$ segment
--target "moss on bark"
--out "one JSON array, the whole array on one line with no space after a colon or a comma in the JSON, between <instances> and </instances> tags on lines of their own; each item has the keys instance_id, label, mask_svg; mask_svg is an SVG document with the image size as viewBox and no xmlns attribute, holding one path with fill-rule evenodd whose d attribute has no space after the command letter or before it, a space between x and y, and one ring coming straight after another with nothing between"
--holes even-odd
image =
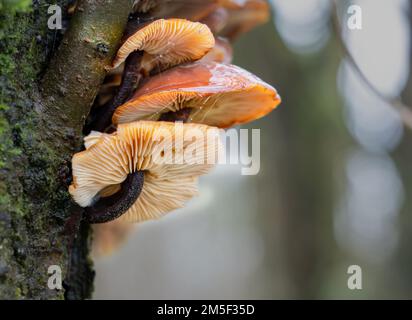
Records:
<instances>
[{"instance_id":1,"label":"moss on bark","mask_svg":"<svg viewBox=\"0 0 412 320\"><path fill-rule=\"evenodd\" d=\"M80 231L74 229L75 235L67 234L65 227L66 222L76 208L67 191L70 175L70 156L81 145L81 128L105 73L104 68L110 61L118 45L131 5L131 0L109 1L85 1L80 1L81 10L64 36L62 31L48 30L47 25L47 1L34 1L31 6L8 7L0 4L0 188L0 298L17 299L27 298L38 299L78 299L90 297L92 287L93 273L88 255L89 226L81 224ZM50 265L59 265L63 273L65 290L50 290L47 285L48 276L47 271ZM85 30L95 29L97 38L92 38L93 46L80 46L76 39ZM90 55L90 50L95 50L99 43L103 43L109 50L103 55ZM107 20L101 11L117 8ZM62 0L57 2L65 13L69 1ZM41 76L45 79L42 93L37 89ZM114 25L114 31L104 36L109 24ZM72 66L76 55L79 63L77 68ZM64 45L54 53L60 42ZM62 97L61 90L68 92ZM108 25L102 26L105 19ZM48 61L54 55L53 62ZM88 73L92 67L92 74Z\"/></svg>"}]
</instances>

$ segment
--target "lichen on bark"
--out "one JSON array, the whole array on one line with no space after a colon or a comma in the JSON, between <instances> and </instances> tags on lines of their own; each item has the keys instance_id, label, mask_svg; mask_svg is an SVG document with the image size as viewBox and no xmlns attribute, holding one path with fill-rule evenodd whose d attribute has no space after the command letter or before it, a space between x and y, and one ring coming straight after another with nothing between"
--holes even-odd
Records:
<instances>
[{"instance_id":1,"label":"lichen on bark","mask_svg":"<svg viewBox=\"0 0 412 320\"><path fill-rule=\"evenodd\" d=\"M33 1L32 5L12 7L0 6L0 191L0 298L15 299L31 298L38 299L89 298L92 288L93 273L88 256L89 227L83 223L73 238L65 232L65 225L74 210L78 210L68 195L67 188L71 155L81 146L81 129L99 86L105 75L104 67L108 65L117 47L133 1L129 0L107 1L82 0L78 5L81 10L77 10L67 32L47 29L47 1ZM65 290L50 290L47 285L48 276L47 272L49 265L59 265L63 273ZM61 6L65 19L67 6L71 0L55 1ZM86 34L91 43L82 43ZM102 42L107 49L100 53ZM92 35L85 31L95 31ZM78 64L74 65L74 56Z\"/></svg>"}]
</instances>

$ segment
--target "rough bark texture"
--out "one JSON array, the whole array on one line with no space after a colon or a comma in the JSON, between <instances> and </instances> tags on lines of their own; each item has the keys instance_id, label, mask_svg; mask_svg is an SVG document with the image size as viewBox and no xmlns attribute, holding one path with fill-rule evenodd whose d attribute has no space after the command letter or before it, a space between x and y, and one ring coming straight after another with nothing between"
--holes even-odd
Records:
<instances>
[{"instance_id":1,"label":"rough bark texture","mask_svg":"<svg viewBox=\"0 0 412 320\"><path fill-rule=\"evenodd\" d=\"M70 175L70 160L73 153L80 148L82 126L105 74L105 68L110 62L117 48L132 5L133 0L80 0L77 9L70 22L66 32L47 29L47 1L21 1L11 5L0 5L0 204L0 298L17 299L31 298L38 299L78 299L90 297L93 280L93 272L88 255L89 226L83 223L79 226L74 223L71 229L67 227L67 219L75 213L80 218L81 210L72 203L67 191ZM47 270L50 265L60 265L63 274L64 290L50 290L47 285L48 277ZM61 6L64 18L68 18L66 13L69 0L55 1Z\"/></svg>"}]
</instances>

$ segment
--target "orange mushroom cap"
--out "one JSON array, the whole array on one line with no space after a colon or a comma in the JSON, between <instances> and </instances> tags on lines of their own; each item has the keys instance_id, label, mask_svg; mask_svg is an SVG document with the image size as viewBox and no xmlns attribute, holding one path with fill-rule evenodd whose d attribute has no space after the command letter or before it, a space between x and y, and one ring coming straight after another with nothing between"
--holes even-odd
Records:
<instances>
[{"instance_id":1,"label":"orange mushroom cap","mask_svg":"<svg viewBox=\"0 0 412 320\"><path fill-rule=\"evenodd\" d=\"M142 62L143 68L150 71L155 66L161 68L165 68L185 62L201 59L214 45L214 38L209 28L204 24L181 19L159 19L141 28L128 37L118 51L114 60L112 66L116 67L126 60L127 56L134 51L145 51Z\"/></svg>"},{"instance_id":2,"label":"orange mushroom cap","mask_svg":"<svg viewBox=\"0 0 412 320\"><path fill-rule=\"evenodd\" d=\"M206 62L217 62L222 63L229 64L232 62L233 56L233 50L231 45L226 38L218 37L215 40L215 46L199 61Z\"/></svg>"},{"instance_id":3,"label":"orange mushroom cap","mask_svg":"<svg viewBox=\"0 0 412 320\"><path fill-rule=\"evenodd\" d=\"M226 1L235 4L237 1L237 5L228 6L229 13L229 17L226 23L226 26L220 31L219 35L226 37L232 40L239 36L240 34L245 33L257 26L265 23L269 20L270 14L270 9L269 5L266 1L262 0L249 0L241 1L243 0L235 1Z\"/></svg>"},{"instance_id":4,"label":"orange mushroom cap","mask_svg":"<svg viewBox=\"0 0 412 320\"><path fill-rule=\"evenodd\" d=\"M219 5L221 0L147 0L139 0L134 6L134 12L139 13L145 13L148 17L155 18L185 18L194 21L198 21L207 15Z\"/></svg>"},{"instance_id":5,"label":"orange mushroom cap","mask_svg":"<svg viewBox=\"0 0 412 320\"><path fill-rule=\"evenodd\" d=\"M119 190L119 185L126 180L128 175L138 171L144 173L144 182L140 195L131 207L118 219L135 222L158 218L168 212L181 207L191 198L197 194L197 182L199 176L208 172L215 164L208 159L216 159L221 147L218 129L198 124L181 124L181 130L176 130L175 123L167 122L140 121L119 126L116 132L111 134L92 132L85 140L85 145L87 149L74 155L72 160L73 182L69 188L69 192L77 203L83 207L91 206L98 198L112 195ZM184 155L184 161L178 162L172 161L175 157ZM195 142L186 138L196 136ZM181 147L176 144L181 141Z\"/></svg>"},{"instance_id":6,"label":"orange mushroom cap","mask_svg":"<svg viewBox=\"0 0 412 320\"><path fill-rule=\"evenodd\" d=\"M248 0L220 0L220 5L225 8L234 9L238 9L243 7Z\"/></svg>"},{"instance_id":7,"label":"orange mushroom cap","mask_svg":"<svg viewBox=\"0 0 412 320\"><path fill-rule=\"evenodd\" d=\"M135 94L130 100L116 109L112 119L115 124L131 122L137 120L146 119L155 120L159 118L160 114L172 111L173 112L186 108L193 108L189 117L188 122L202 123L223 128L248 122L264 116L275 108L281 101L280 97L275 89L252 74L237 66L211 62L207 63L198 62L177 67L150 78Z\"/></svg>"}]
</instances>

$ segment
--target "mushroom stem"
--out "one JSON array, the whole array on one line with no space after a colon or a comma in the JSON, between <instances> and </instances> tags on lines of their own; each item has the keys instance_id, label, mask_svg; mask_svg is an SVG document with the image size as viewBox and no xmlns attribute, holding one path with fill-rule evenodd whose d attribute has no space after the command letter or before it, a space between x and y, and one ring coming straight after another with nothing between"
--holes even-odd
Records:
<instances>
[{"instance_id":1,"label":"mushroom stem","mask_svg":"<svg viewBox=\"0 0 412 320\"><path fill-rule=\"evenodd\" d=\"M134 13L129 16L129 18L124 33L123 38L126 39L139 30L155 20L157 20L156 19L148 17L144 17L141 13Z\"/></svg>"},{"instance_id":2,"label":"mushroom stem","mask_svg":"<svg viewBox=\"0 0 412 320\"><path fill-rule=\"evenodd\" d=\"M127 211L135 202L139 196L142 190L144 182L144 171L137 171L128 175L126 179L121 185L121 190L111 196L99 199L93 206L85 208L85 219L90 223L103 223L111 221L119 217Z\"/></svg>"},{"instance_id":3,"label":"mushroom stem","mask_svg":"<svg viewBox=\"0 0 412 320\"><path fill-rule=\"evenodd\" d=\"M100 131L104 131L111 125L111 121L113 114L117 107L124 103L133 93L139 84L143 76L141 69L141 63L143 56L143 51L134 51L126 59L121 83L115 96L107 103L98 109L84 133L87 134L92 130ZM135 32L146 25L147 25L147 21L143 20L138 14L130 18L126 26L124 34L124 38Z\"/></svg>"},{"instance_id":4,"label":"mushroom stem","mask_svg":"<svg viewBox=\"0 0 412 320\"><path fill-rule=\"evenodd\" d=\"M184 123L186 123L189 118L192 108L185 107L187 108L183 108L177 111L170 111L161 115L158 120L160 121L173 122L177 121L181 121Z\"/></svg>"},{"instance_id":5,"label":"mushroom stem","mask_svg":"<svg viewBox=\"0 0 412 320\"><path fill-rule=\"evenodd\" d=\"M117 107L124 103L136 89L142 77L140 70L141 61L143 56L143 51L135 51L128 56L125 62L125 65L121 83L115 96L106 104L99 108L88 127L89 128L88 133L92 130L100 131L102 132L111 125L111 121L113 114Z\"/></svg>"}]
</instances>

